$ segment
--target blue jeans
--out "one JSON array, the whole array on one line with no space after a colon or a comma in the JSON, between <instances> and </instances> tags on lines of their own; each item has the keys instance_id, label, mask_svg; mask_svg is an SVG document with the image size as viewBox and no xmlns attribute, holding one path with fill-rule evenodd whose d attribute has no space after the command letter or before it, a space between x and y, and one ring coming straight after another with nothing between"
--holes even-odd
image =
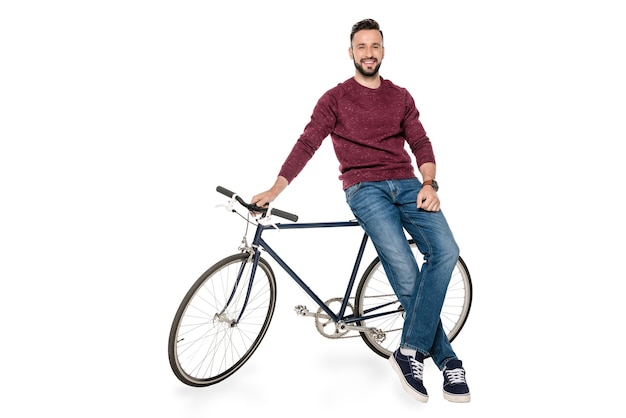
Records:
<instances>
[{"instance_id":1,"label":"blue jeans","mask_svg":"<svg viewBox=\"0 0 626 418\"><path fill-rule=\"evenodd\" d=\"M423 184L416 178L359 183L346 189L346 201L362 227L371 239L390 283L406 312L400 347L413 349L431 357L439 369L443 369L447 362L456 356L441 324L440 315L450 278L459 256L459 248L442 212L429 212L416 208L417 196ZM412 237L425 259L420 270L408 242L405 231Z\"/></svg>"}]
</instances>

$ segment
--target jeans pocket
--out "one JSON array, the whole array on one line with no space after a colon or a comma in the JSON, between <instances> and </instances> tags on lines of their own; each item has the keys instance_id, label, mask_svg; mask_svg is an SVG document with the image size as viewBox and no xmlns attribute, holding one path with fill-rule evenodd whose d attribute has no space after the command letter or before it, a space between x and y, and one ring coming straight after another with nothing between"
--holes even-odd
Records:
<instances>
[{"instance_id":1,"label":"jeans pocket","mask_svg":"<svg viewBox=\"0 0 626 418\"><path fill-rule=\"evenodd\" d=\"M356 183L345 190L346 201L349 205L350 201L359 190L361 187L362 183Z\"/></svg>"}]
</instances>

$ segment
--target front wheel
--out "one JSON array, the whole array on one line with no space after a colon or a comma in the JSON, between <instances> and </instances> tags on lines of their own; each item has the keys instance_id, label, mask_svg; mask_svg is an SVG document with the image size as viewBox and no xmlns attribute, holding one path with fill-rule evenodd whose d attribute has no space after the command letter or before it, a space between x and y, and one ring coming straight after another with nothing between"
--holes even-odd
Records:
<instances>
[{"instance_id":1,"label":"front wheel","mask_svg":"<svg viewBox=\"0 0 626 418\"><path fill-rule=\"evenodd\" d=\"M361 336L367 345L376 353L386 359L399 347L404 321L404 310L397 298L388 280L378 256L373 260L364 273L356 291L355 311L358 317L369 317L369 319L361 320L358 325L373 328L384 333L370 331L361 331ZM441 321L449 340L453 341L462 329L468 317L472 300L472 284L469 271L463 259L459 257L452 274L441 313ZM422 258L413 240L408 240L418 263Z\"/></svg>"},{"instance_id":2,"label":"front wheel","mask_svg":"<svg viewBox=\"0 0 626 418\"><path fill-rule=\"evenodd\" d=\"M190 386L207 386L220 382L235 373L253 354L261 342L271 322L276 302L276 284L274 274L270 266L264 259L260 258L256 270L254 280L250 282L252 271L252 257L246 253L239 253L228 257L218 262L199 277L184 297L176 313L171 328L168 343L169 362L174 373L179 380Z\"/></svg>"}]
</instances>

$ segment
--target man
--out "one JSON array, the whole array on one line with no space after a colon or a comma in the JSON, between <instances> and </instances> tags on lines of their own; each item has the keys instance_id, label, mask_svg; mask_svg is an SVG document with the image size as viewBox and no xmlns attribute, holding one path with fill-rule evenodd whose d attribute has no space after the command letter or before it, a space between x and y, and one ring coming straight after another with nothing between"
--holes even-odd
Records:
<instances>
[{"instance_id":1,"label":"man","mask_svg":"<svg viewBox=\"0 0 626 418\"><path fill-rule=\"evenodd\" d=\"M459 256L459 250L440 207L437 189L435 159L431 143L419 119L419 114L410 93L378 75L384 57L383 34L375 20L366 19L354 24L350 37L349 55L355 65L355 76L326 92L319 100L307 125L285 161L273 186L252 198L252 202L264 207L274 200L301 171L327 136L331 136L337 158L347 202L360 224L371 238L390 282L406 312L400 346L389 359L407 392L422 403L429 399L423 383L423 361L429 354L444 376L443 397L451 402L470 402L470 393L465 378L465 370L453 350L440 321L440 313L452 272ZM407 242L405 231L414 239L425 258L420 270ZM407 143L416 159L422 182L417 179L411 159L404 147Z\"/></svg>"}]
</instances>

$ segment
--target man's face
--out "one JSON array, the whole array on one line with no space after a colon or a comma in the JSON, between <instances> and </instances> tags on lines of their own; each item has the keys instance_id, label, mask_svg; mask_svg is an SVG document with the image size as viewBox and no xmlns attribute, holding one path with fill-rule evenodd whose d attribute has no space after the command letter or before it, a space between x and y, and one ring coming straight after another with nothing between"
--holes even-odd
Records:
<instances>
[{"instance_id":1,"label":"man's face","mask_svg":"<svg viewBox=\"0 0 626 418\"><path fill-rule=\"evenodd\" d=\"M383 41L379 30L361 30L354 34L351 47L349 51L350 57L354 62L355 67L363 76L370 77L376 75L381 65L384 53Z\"/></svg>"}]
</instances>

